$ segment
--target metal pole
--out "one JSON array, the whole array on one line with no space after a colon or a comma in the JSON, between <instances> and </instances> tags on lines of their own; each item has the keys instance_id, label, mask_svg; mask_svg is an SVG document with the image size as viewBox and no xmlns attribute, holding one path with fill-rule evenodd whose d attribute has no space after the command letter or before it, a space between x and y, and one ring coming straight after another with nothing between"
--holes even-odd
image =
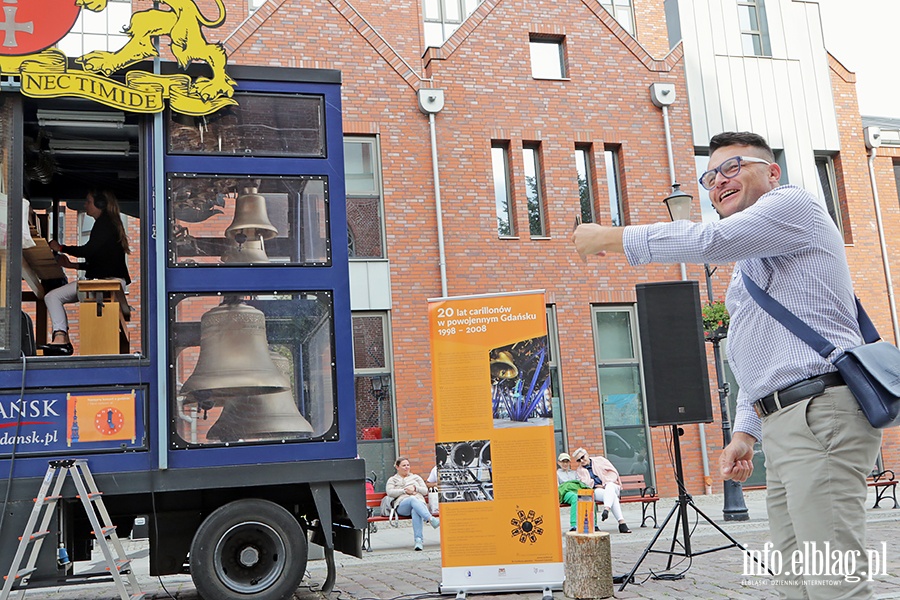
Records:
<instances>
[{"instance_id":1,"label":"metal pole","mask_svg":"<svg viewBox=\"0 0 900 600\"><path fill-rule=\"evenodd\" d=\"M722 425L723 441L723 447L727 446L732 440L731 424L728 407L729 385L724 380L723 366L719 338L715 337L712 339ZM744 500L741 482L727 479L724 483L724 496L723 517L725 521L744 521L749 520L749 513ZM704 264L708 301L713 303L713 295L711 285L711 272L709 264Z\"/></svg>"}]
</instances>

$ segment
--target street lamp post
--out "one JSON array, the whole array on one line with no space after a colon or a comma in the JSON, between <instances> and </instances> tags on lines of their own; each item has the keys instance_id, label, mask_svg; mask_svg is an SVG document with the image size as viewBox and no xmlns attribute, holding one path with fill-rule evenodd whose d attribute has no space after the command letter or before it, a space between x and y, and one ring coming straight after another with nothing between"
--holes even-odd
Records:
<instances>
[{"instance_id":1,"label":"street lamp post","mask_svg":"<svg viewBox=\"0 0 900 600\"><path fill-rule=\"evenodd\" d=\"M728 406L729 389L724 377L719 337L714 335L712 339L721 417L722 422L723 446L727 446L731 441L732 437ZM742 521L749 520L749 514L744 500L741 483L733 480L726 480L724 484L724 496L723 517L725 521ZM673 221L689 219L692 196L680 190L680 184L673 182L672 192L664 201L669 211L670 217ZM709 264L704 263L708 301L713 302L713 296L711 288L711 276L715 269L711 270Z\"/></svg>"}]
</instances>

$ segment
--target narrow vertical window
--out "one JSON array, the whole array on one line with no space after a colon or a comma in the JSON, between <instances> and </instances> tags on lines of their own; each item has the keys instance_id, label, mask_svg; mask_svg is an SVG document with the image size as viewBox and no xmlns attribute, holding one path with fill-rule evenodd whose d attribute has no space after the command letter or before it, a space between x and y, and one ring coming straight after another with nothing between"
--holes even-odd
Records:
<instances>
[{"instance_id":1,"label":"narrow vertical window","mask_svg":"<svg viewBox=\"0 0 900 600\"><path fill-rule=\"evenodd\" d=\"M385 252L383 218L383 208L380 179L381 171L377 141L374 137L348 137L344 141L345 180L350 258L385 258Z\"/></svg>"},{"instance_id":2,"label":"narrow vertical window","mask_svg":"<svg viewBox=\"0 0 900 600\"><path fill-rule=\"evenodd\" d=\"M546 232L543 201L541 189L542 185L541 175L539 145L535 144L529 144L524 146L523 150L524 166L529 224L529 229L531 237L546 237Z\"/></svg>"},{"instance_id":3,"label":"narrow vertical window","mask_svg":"<svg viewBox=\"0 0 900 600\"><path fill-rule=\"evenodd\" d=\"M532 73L533 78L548 79L562 79L567 77L565 65L564 38L533 35L530 38L530 50Z\"/></svg>"},{"instance_id":4,"label":"narrow vertical window","mask_svg":"<svg viewBox=\"0 0 900 600\"><path fill-rule=\"evenodd\" d=\"M840 205L836 187L833 161L830 156L817 156L815 160L818 175L817 182L818 192L819 196L824 202L829 214L843 236L842 218L840 209Z\"/></svg>"},{"instance_id":5,"label":"narrow vertical window","mask_svg":"<svg viewBox=\"0 0 900 600\"><path fill-rule=\"evenodd\" d=\"M594 199L592 187L593 175L593 171L591 167L591 149L590 145L576 145L575 152L575 157L577 180L579 191L581 222L590 223L595 222L594 213Z\"/></svg>"},{"instance_id":6,"label":"narrow vertical window","mask_svg":"<svg viewBox=\"0 0 900 600\"><path fill-rule=\"evenodd\" d=\"M624 226L624 215L622 197L619 173L619 162L617 149L607 148L604 151L604 155L611 220L612 226Z\"/></svg>"},{"instance_id":7,"label":"narrow vertical window","mask_svg":"<svg viewBox=\"0 0 900 600\"><path fill-rule=\"evenodd\" d=\"M771 51L766 23L764 0L737 0L738 15L741 31L741 37L744 54L748 56L771 56Z\"/></svg>"},{"instance_id":8,"label":"narrow vertical window","mask_svg":"<svg viewBox=\"0 0 900 600\"><path fill-rule=\"evenodd\" d=\"M556 357L559 353L559 339L556 315L555 305L547 305L546 310L546 315L548 331L547 358L550 374L551 407L554 431L556 453L566 451L565 442L566 438L565 423L565 409L561 383L560 366Z\"/></svg>"},{"instance_id":9,"label":"narrow vertical window","mask_svg":"<svg viewBox=\"0 0 900 600\"><path fill-rule=\"evenodd\" d=\"M393 462L395 457L393 427L395 406L393 392L391 348L388 313L379 312L356 312L352 317L357 436L359 456L366 460L367 471L375 471L379 481L384 481L393 474Z\"/></svg>"},{"instance_id":10,"label":"narrow vertical window","mask_svg":"<svg viewBox=\"0 0 900 600\"><path fill-rule=\"evenodd\" d=\"M491 150L492 166L498 236L503 237L511 237L516 235L515 226L512 211L512 205L510 192L509 177L508 142L493 143Z\"/></svg>"}]
</instances>

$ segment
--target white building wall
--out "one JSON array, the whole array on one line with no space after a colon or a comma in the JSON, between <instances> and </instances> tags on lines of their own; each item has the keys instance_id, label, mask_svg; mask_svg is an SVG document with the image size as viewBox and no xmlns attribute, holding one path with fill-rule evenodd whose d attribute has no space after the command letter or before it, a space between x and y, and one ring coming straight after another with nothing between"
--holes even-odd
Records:
<instances>
[{"instance_id":1,"label":"white building wall","mask_svg":"<svg viewBox=\"0 0 900 600\"><path fill-rule=\"evenodd\" d=\"M817 152L838 152L840 147L827 58L817 2L802 0L764 0L772 57L744 56L736 0L666 0L676 3L685 52L688 96L690 106L695 148L705 149L711 136L723 131L752 131L764 136L774 149L784 151L787 181L815 192L817 175L813 156Z\"/></svg>"}]
</instances>

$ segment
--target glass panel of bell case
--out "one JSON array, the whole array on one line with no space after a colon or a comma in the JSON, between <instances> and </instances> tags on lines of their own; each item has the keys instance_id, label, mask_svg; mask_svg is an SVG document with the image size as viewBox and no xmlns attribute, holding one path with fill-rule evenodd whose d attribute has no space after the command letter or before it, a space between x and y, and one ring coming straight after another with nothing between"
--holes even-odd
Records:
<instances>
[{"instance_id":1,"label":"glass panel of bell case","mask_svg":"<svg viewBox=\"0 0 900 600\"><path fill-rule=\"evenodd\" d=\"M11 347L10 298L10 292L22 284L10 285L9 279L10 261L13 257L9 250L11 237L9 237L10 209L8 198L12 161L12 148L13 102L5 95L0 95L0 154L0 288L0 345L0 349L7 350ZM31 238L27 224L27 215L23 215L25 225L22 231L23 242L23 248L27 247Z\"/></svg>"},{"instance_id":2,"label":"glass panel of bell case","mask_svg":"<svg viewBox=\"0 0 900 600\"><path fill-rule=\"evenodd\" d=\"M208 295L177 295L173 296L171 350L174 361L170 369L171 384L175 390L174 433L178 446L336 439L337 434L333 336L333 302L331 293L319 291L288 294Z\"/></svg>"},{"instance_id":3,"label":"glass panel of bell case","mask_svg":"<svg viewBox=\"0 0 900 600\"><path fill-rule=\"evenodd\" d=\"M170 176L168 188L170 223L169 257L171 265L263 265L274 263L314 266L328 265L330 259L330 247L328 237L327 182L323 177L258 178L211 176L207 177Z\"/></svg>"},{"instance_id":4,"label":"glass panel of bell case","mask_svg":"<svg viewBox=\"0 0 900 600\"><path fill-rule=\"evenodd\" d=\"M234 95L237 105L226 107L210 115L194 117L168 111L168 153L173 154L200 154L281 157L325 157L324 98L319 96L280 94L238 93Z\"/></svg>"}]
</instances>

